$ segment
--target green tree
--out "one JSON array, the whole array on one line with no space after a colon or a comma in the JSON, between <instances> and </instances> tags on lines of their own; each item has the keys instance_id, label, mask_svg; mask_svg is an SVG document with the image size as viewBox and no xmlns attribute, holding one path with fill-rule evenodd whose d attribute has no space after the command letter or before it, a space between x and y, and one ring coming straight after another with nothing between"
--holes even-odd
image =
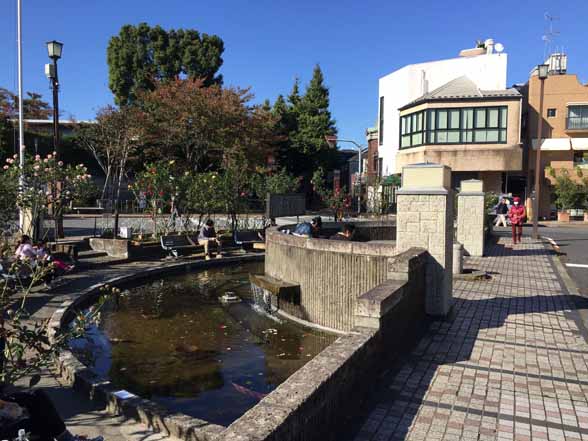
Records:
<instances>
[{"instance_id":1,"label":"green tree","mask_svg":"<svg viewBox=\"0 0 588 441\"><path fill-rule=\"evenodd\" d=\"M324 136L336 133L335 122L332 118L329 109L329 90L324 84L324 77L319 65L314 68L313 76L298 106L297 119L298 125L296 133L292 138L293 148L305 156L313 171L321 167L328 169L331 165L335 152L335 147L330 147L326 141Z\"/></svg>"},{"instance_id":2,"label":"green tree","mask_svg":"<svg viewBox=\"0 0 588 441\"><path fill-rule=\"evenodd\" d=\"M157 83L180 78L199 79L207 86L214 84L222 84L222 76L217 73L223 62L224 43L221 38L215 35L202 34L192 29L165 30L159 26L151 27L144 22L136 26L128 25L123 26L118 35L110 39L107 51L107 60L109 67L109 86L115 97L115 102L119 105L125 105L135 101L140 91L155 89Z\"/></svg>"},{"instance_id":3,"label":"green tree","mask_svg":"<svg viewBox=\"0 0 588 441\"><path fill-rule=\"evenodd\" d=\"M565 212L571 209L583 207L583 200L585 199L585 195L583 191L583 187L577 183L569 176L569 172L565 169L562 169L559 174L555 175L554 191L556 198L555 203L559 210Z\"/></svg>"},{"instance_id":4,"label":"green tree","mask_svg":"<svg viewBox=\"0 0 588 441\"><path fill-rule=\"evenodd\" d=\"M52 109L47 102L42 99L42 95L34 92L26 92L26 97L23 98L24 119L40 119L47 120L52 114ZM19 96L4 88L0 88L0 113L8 116L8 118L15 119L18 117L18 97Z\"/></svg>"},{"instance_id":5,"label":"green tree","mask_svg":"<svg viewBox=\"0 0 588 441\"><path fill-rule=\"evenodd\" d=\"M3 113L0 109L0 158L6 157L13 149L13 142L12 138L13 128L12 124L9 119L7 114Z\"/></svg>"}]
</instances>

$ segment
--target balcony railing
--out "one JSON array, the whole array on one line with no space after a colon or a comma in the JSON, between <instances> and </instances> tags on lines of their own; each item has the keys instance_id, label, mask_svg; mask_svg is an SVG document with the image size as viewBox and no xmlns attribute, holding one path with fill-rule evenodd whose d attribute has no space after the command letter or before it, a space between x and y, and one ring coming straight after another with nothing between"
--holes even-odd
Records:
<instances>
[{"instance_id":1,"label":"balcony railing","mask_svg":"<svg viewBox=\"0 0 588 441\"><path fill-rule=\"evenodd\" d=\"M569 130L579 130L588 129L588 116L584 116L580 117L568 117L566 120L566 129Z\"/></svg>"}]
</instances>

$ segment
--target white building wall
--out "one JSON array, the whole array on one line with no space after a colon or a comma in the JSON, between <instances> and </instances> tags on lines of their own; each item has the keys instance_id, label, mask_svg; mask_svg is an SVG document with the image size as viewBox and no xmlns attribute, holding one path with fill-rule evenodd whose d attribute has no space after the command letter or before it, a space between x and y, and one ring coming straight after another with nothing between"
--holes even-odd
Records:
<instances>
[{"instance_id":1,"label":"white building wall","mask_svg":"<svg viewBox=\"0 0 588 441\"><path fill-rule=\"evenodd\" d=\"M507 53L493 53L469 57L463 57L409 65L379 79L379 91L378 108L380 101L380 97L384 96L384 106L383 137L378 149L379 155L383 160L383 176L401 172L396 170L395 159L399 146L399 108L454 79L466 75L481 89L486 90L506 89L507 61Z\"/></svg>"}]
</instances>

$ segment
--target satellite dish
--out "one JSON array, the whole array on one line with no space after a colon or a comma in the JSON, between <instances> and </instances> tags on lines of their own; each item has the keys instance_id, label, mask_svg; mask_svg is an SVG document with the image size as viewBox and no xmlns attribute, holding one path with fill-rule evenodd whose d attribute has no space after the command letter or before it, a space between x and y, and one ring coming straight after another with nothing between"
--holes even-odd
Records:
<instances>
[{"instance_id":1,"label":"satellite dish","mask_svg":"<svg viewBox=\"0 0 588 441\"><path fill-rule=\"evenodd\" d=\"M497 53L502 53L504 50L504 46L500 43L496 43L496 44L494 48Z\"/></svg>"}]
</instances>

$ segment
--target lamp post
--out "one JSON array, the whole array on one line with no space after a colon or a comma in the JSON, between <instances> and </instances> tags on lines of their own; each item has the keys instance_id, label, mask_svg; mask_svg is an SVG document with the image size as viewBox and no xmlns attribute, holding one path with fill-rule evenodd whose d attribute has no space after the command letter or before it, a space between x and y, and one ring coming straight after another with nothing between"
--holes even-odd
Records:
<instances>
[{"instance_id":1,"label":"lamp post","mask_svg":"<svg viewBox=\"0 0 588 441\"><path fill-rule=\"evenodd\" d=\"M544 86L545 79L548 77L549 65L545 64L541 64L537 66L537 71L540 82L539 110L538 115L537 138L535 173L535 198L533 206L533 222L532 235L533 239L539 239L538 228L539 209L540 203L542 173L541 166L541 153L543 118Z\"/></svg>"},{"instance_id":2,"label":"lamp post","mask_svg":"<svg viewBox=\"0 0 588 441\"><path fill-rule=\"evenodd\" d=\"M52 64L45 64L45 74L51 82L53 94L53 141L56 160L60 155L59 112L58 96L59 92L59 85L57 61L61 58L62 55L63 43L53 40L46 43L49 58L52 60ZM53 211L55 223L55 240L64 237L63 220L61 213L58 215ZM62 187L61 182L57 182L54 191L59 192Z\"/></svg>"},{"instance_id":3,"label":"lamp post","mask_svg":"<svg viewBox=\"0 0 588 441\"><path fill-rule=\"evenodd\" d=\"M362 174L362 146L355 141L351 140L338 139L336 135L326 135L325 138L326 142L332 147L336 147L338 142L344 142L353 144L357 148L358 152L358 162L359 160L358 169L359 190L358 193L358 206L357 213L360 214L361 212L361 196Z\"/></svg>"},{"instance_id":4,"label":"lamp post","mask_svg":"<svg viewBox=\"0 0 588 441\"><path fill-rule=\"evenodd\" d=\"M54 149L59 155L59 145L60 141L59 132L59 111L58 98L59 88L58 69L57 62L62 56L63 43L54 40L46 43L49 57L52 61L52 64L47 64L45 67L46 76L50 79L53 92L53 127Z\"/></svg>"}]
</instances>

